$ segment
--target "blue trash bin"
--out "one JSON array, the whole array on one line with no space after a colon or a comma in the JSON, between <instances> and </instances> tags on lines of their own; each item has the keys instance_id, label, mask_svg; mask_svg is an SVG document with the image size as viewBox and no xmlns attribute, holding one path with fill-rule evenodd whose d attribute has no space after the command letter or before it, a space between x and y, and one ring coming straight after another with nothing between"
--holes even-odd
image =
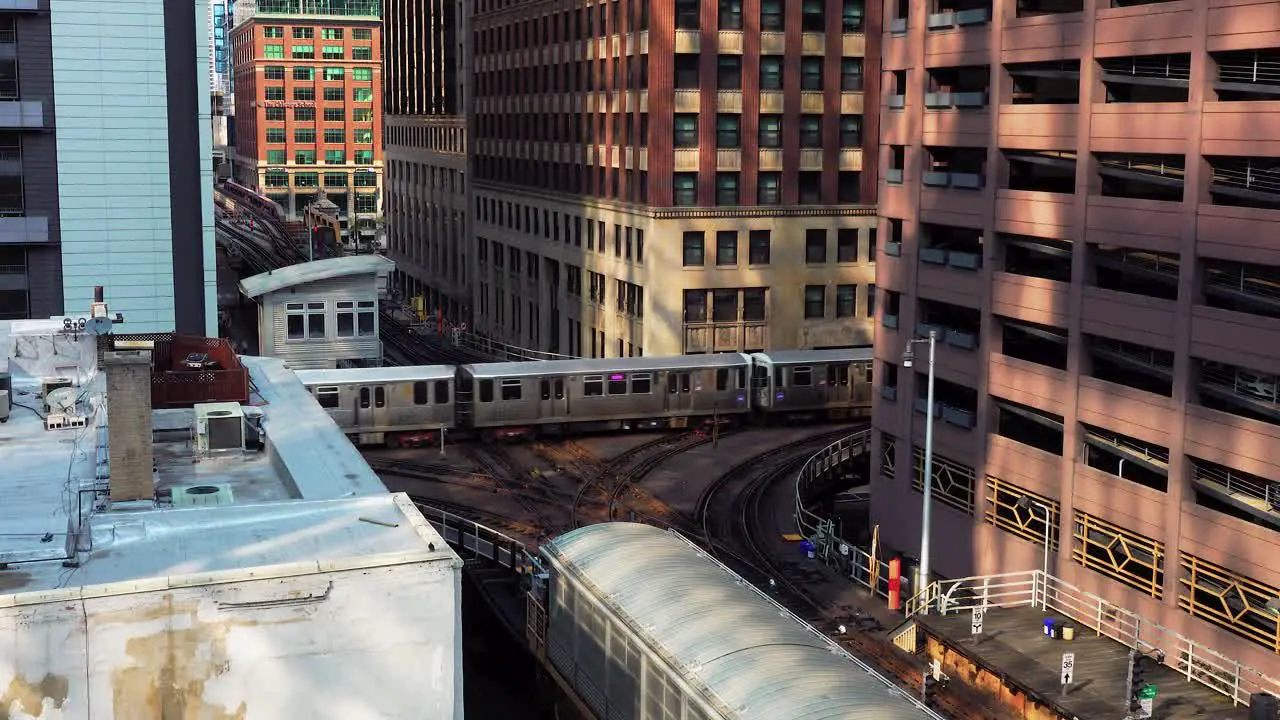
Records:
<instances>
[{"instance_id":1,"label":"blue trash bin","mask_svg":"<svg viewBox=\"0 0 1280 720\"><path fill-rule=\"evenodd\" d=\"M1054 618L1045 618L1043 621L1043 634L1047 637L1054 637L1054 630L1056 622Z\"/></svg>"}]
</instances>

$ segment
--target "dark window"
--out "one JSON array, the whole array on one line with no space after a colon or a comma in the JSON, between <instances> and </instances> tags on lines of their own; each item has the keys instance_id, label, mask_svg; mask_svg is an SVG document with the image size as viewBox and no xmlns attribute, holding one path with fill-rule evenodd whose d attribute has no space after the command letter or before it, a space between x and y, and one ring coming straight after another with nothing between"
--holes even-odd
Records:
<instances>
[{"instance_id":1,"label":"dark window","mask_svg":"<svg viewBox=\"0 0 1280 720\"><path fill-rule=\"evenodd\" d=\"M739 204L739 173L735 172L720 172L716 174L716 206L733 206Z\"/></svg>"},{"instance_id":2,"label":"dark window","mask_svg":"<svg viewBox=\"0 0 1280 720\"><path fill-rule=\"evenodd\" d=\"M863 28L864 4L863 0L843 0L842 5L842 33L852 33L861 32Z\"/></svg>"},{"instance_id":3,"label":"dark window","mask_svg":"<svg viewBox=\"0 0 1280 720\"><path fill-rule=\"evenodd\" d=\"M717 89L740 90L742 85L741 72L741 55L719 55L717 63Z\"/></svg>"},{"instance_id":4,"label":"dark window","mask_svg":"<svg viewBox=\"0 0 1280 720\"><path fill-rule=\"evenodd\" d=\"M751 230L749 233L749 264L756 265L767 265L770 261L771 230Z\"/></svg>"},{"instance_id":5,"label":"dark window","mask_svg":"<svg viewBox=\"0 0 1280 720\"><path fill-rule=\"evenodd\" d=\"M855 92L863 90L863 60L860 58L843 58L841 64L841 90Z\"/></svg>"},{"instance_id":6,"label":"dark window","mask_svg":"<svg viewBox=\"0 0 1280 720\"><path fill-rule=\"evenodd\" d=\"M675 206L692 207L697 205L697 173L675 173L673 177L673 202Z\"/></svg>"},{"instance_id":7,"label":"dark window","mask_svg":"<svg viewBox=\"0 0 1280 720\"><path fill-rule=\"evenodd\" d=\"M743 290L742 309L742 317L743 321L764 321L766 316L766 288L746 288Z\"/></svg>"},{"instance_id":8,"label":"dark window","mask_svg":"<svg viewBox=\"0 0 1280 720\"><path fill-rule=\"evenodd\" d=\"M507 401L522 400L522 380L518 379L505 379L501 381L501 399Z\"/></svg>"},{"instance_id":9,"label":"dark window","mask_svg":"<svg viewBox=\"0 0 1280 720\"><path fill-rule=\"evenodd\" d=\"M716 265L736 265L738 260L738 232L731 230L727 231L718 231L716 234Z\"/></svg>"},{"instance_id":10,"label":"dark window","mask_svg":"<svg viewBox=\"0 0 1280 720\"><path fill-rule=\"evenodd\" d=\"M861 116L855 115L842 115L840 121L840 141L841 147L848 148L859 147L862 143L862 120Z\"/></svg>"},{"instance_id":11,"label":"dark window","mask_svg":"<svg viewBox=\"0 0 1280 720\"><path fill-rule=\"evenodd\" d=\"M699 145L697 114L675 114L674 119L673 138L674 148L693 148Z\"/></svg>"},{"instance_id":12,"label":"dark window","mask_svg":"<svg viewBox=\"0 0 1280 720\"><path fill-rule=\"evenodd\" d=\"M846 263L857 262L858 229L839 229L837 232L837 262Z\"/></svg>"},{"instance_id":13,"label":"dark window","mask_svg":"<svg viewBox=\"0 0 1280 720\"><path fill-rule=\"evenodd\" d=\"M428 395L428 384L424 381L418 381L413 384L413 400L415 405L423 405L427 404L429 400Z\"/></svg>"},{"instance_id":14,"label":"dark window","mask_svg":"<svg viewBox=\"0 0 1280 720\"><path fill-rule=\"evenodd\" d=\"M804 148L822 148L821 115L811 114L807 114L800 117L800 145Z\"/></svg>"},{"instance_id":15,"label":"dark window","mask_svg":"<svg viewBox=\"0 0 1280 720\"><path fill-rule=\"evenodd\" d=\"M729 369L721 368L716 370L716 387L717 391L724 391L728 389L729 383Z\"/></svg>"},{"instance_id":16,"label":"dark window","mask_svg":"<svg viewBox=\"0 0 1280 720\"><path fill-rule=\"evenodd\" d=\"M447 404L449 401L449 383L445 380L437 380L434 384L434 404Z\"/></svg>"},{"instance_id":17,"label":"dark window","mask_svg":"<svg viewBox=\"0 0 1280 720\"><path fill-rule=\"evenodd\" d=\"M825 315L825 287L821 285L810 285L805 288L804 318L808 319L822 319Z\"/></svg>"},{"instance_id":18,"label":"dark window","mask_svg":"<svg viewBox=\"0 0 1280 720\"><path fill-rule=\"evenodd\" d=\"M697 323L706 322L707 307L706 306L706 291L702 290L686 290L684 293L684 322Z\"/></svg>"},{"instance_id":19,"label":"dark window","mask_svg":"<svg viewBox=\"0 0 1280 720\"><path fill-rule=\"evenodd\" d=\"M587 397L595 397L603 395L603 380L602 376L587 376L583 378L583 394Z\"/></svg>"},{"instance_id":20,"label":"dark window","mask_svg":"<svg viewBox=\"0 0 1280 720\"><path fill-rule=\"evenodd\" d=\"M782 118L778 115L762 115L759 119L759 148L772 149L781 148L781 130Z\"/></svg>"},{"instance_id":21,"label":"dark window","mask_svg":"<svg viewBox=\"0 0 1280 720\"><path fill-rule=\"evenodd\" d=\"M836 289L836 317L840 318L853 317L856 309L856 301L855 297L856 285L838 285Z\"/></svg>"},{"instance_id":22,"label":"dark window","mask_svg":"<svg viewBox=\"0 0 1280 720\"><path fill-rule=\"evenodd\" d=\"M757 183L757 203L760 205L777 205L781 203L781 194L780 190L781 178L781 173L775 172L763 172L758 174Z\"/></svg>"},{"instance_id":23,"label":"dark window","mask_svg":"<svg viewBox=\"0 0 1280 720\"><path fill-rule=\"evenodd\" d=\"M738 321L738 291L734 289L713 290L713 321L725 323Z\"/></svg>"},{"instance_id":24,"label":"dark window","mask_svg":"<svg viewBox=\"0 0 1280 720\"><path fill-rule=\"evenodd\" d=\"M801 90L820 91L823 87L823 70L822 65L825 58L819 57L803 57L801 60Z\"/></svg>"},{"instance_id":25,"label":"dark window","mask_svg":"<svg viewBox=\"0 0 1280 720\"><path fill-rule=\"evenodd\" d=\"M607 388L609 395L623 395L627 393L627 382L625 376L621 374L614 374L609 376Z\"/></svg>"},{"instance_id":26,"label":"dark window","mask_svg":"<svg viewBox=\"0 0 1280 720\"><path fill-rule=\"evenodd\" d=\"M717 148L740 148L740 114L718 114L717 119Z\"/></svg>"},{"instance_id":27,"label":"dark window","mask_svg":"<svg viewBox=\"0 0 1280 720\"><path fill-rule=\"evenodd\" d=\"M370 391L368 387L361 387L359 393L359 403L361 409L370 408Z\"/></svg>"},{"instance_id":28,"label":"dark window","mask_svg":"<svg viewBox=\"0 0 1280 720\"><path fill-rule=\"evenodd\" d=\"M803 387L812 385L812 368L805 366L793 368L791 374L791 386Z\"/></svg>"},{"instance_id":29,"label":"dark window","mask_svg":"<svg viewBox=\"0 0 1280 720\"><path fill-rule=\"evenodd\" d=\"M651 375L646 373L632 375L630 379L630 390L632 394L649 394L651 391Z\"/></svg>"},{"instance_id":30,"label":"dark window","mask_svg":"<svg viewBox=\"0 0 1280 720\"><path fill-rule=\"evenodd\" d=\"M825 10L823 0L802 0L802 30L805 32L823 32L825 29Z\"/></svg>"},{"instance_id":31,"label":"dark window","mask_svg":"<svg viewBox=\"0 0 1280 720\"><path fill-rule=\"evenodd\" d=\"M780 32L784 30L784 21L783 0L761 0L761 30L765 32Z\"/></svg>"},{"instance_id":32,"label":"dark window","mask_svg":"<svg viewBox=\"0 0 1280 720\"><path fill-rule=\"evenodd\" d=\"M564 379L556 379L554 382L554 393L555 399L559 400L564 398Z\"/></svg>"},{"instance_id":33,"label":"dark window","mask_svg":"<svg viewBox=\"0 0 1280 720\"><path fill-rule=\"evenodd\" d=\"M704 265L705 248L704 233L699 231L688 231L683 234L683 265L687 267L694 267Z\"/></svg>"},{"instance_id":34,"label":"dark window","mask_svg":"<svg viewBox=\"0 0 1280 720\"><path fill-rule=\"evenodd\" d=\"M339 407L340 401L340 391L338 387L320 387L316 389L316 397L317 401L322 408L335 408Z\"/></svg>"},{"instance_id":35,"label":"dark window","mask_svg":"<svg viewBox=\"0 0 1280 720\"><path fill-rule=\"evenodd\" d=\"M480 402L485 403L492 402L494 397L493 386L493 381L490 379L486 379L479 381L480 389L479 396Z\"/></svg>"},{"instance_id":36,"label":"dark window","mask_svg":"<svg viewBox=\"0 0 1280 720\"><path fill-rule=\"evenodd\" d=\"M760 90L783 90L783 56L760 56Z\"/></svg>"},{"instance_id":37,"label":"dark window","mask_svg":"<svg viewBox=\"0 0 1280 720\"><path fill-rule=\"evenodd\" d=\"M384 387L379 386L375 388L374 396L375 398L375 407L382 408L386 406L386 393Z\"/></svg>"},{"instance_id":38,"label":"dark window","mask_svg":"<svg viewBox=\"0 0 1280 720\"><path fill-rule=\"evenodd\" d=\"M741 0L719 0L718 6L719 16L719 28L730 30L741 30L743 26L742 21L742 4Z\"/></svg>"},{"instance_id":39,"label":"dark window","mask_svg":"<svg viewBox=\"0 0 1280 720\"><path fill-rule=\"evenodd\" d=\"M686 30L698 30L700 27L700 3L696 0L675 0L676 28Z\"/></svg>"},{"instance_id":40,"label":"dark window","mask_svg":"<svg viewBox=\"0 0 1280 720\"><path fill-rule=\"evenodd\" d=\"M699 85L699 54L680 53L676 55L675 68L675 89L697 89Z\"/></svg>"},{"instance_id":41,"label":"dark window","mask_svg":"<svg viewBox=\"0 0 1280 720\"><path fill-rule=\"evenodd\" d=\"M805 239L805 263L816 264L826 263L827 259L827 235L825 229L807 229Z\"/></svg>"}]
</instances>

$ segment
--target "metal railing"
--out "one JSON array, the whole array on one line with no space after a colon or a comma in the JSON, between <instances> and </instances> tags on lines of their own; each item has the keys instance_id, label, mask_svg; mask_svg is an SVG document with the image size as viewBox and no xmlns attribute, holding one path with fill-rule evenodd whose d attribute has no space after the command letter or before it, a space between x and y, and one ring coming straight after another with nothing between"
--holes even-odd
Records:
<instances>
[{"instance_id":1,"label":"metal railing","mask_svg":"<svg viewBox=\"0 0 1280 720\"><path fill-rule=\"evenodd\" d=\"M1251 694L1259 691L1280 696L1280 681L1142 617L1139 613L1118 606L1040 570L933 581L905 603L908 618L929 610L943 615L980 608L1037 607L1066 616L1100 636L1105 636L1127 647L1156 656L1163 652L1164 663L1184 676L1232 699L1233 703L1247 705Z\"/></svg>"},{"instance_id":2,"label":"metal railing","mask_svg":"<svg viewBox=\"0 0 1280 720\"><path fill-rule=\"evenodd\" d=\"M878 596L888 598L888 564L873 557L868 551L838 536L833 521L820 517L808 509L805 498L814 486L836 467L858 455L870 452L871 430L863 430L836 441L810 457L797 475L795 497L795 516L799 533L810 539L815 546L815 556L827 565Z\"/></svg>"},{"instance_id":3,"label":"metal railing","mask_svg":"<svg viewBox=\"0 0 1280 720\"><path fill-rule=\"evenodd\" d=\"M445 320L442 334L439 323L432 317L420 318L413 309L405 306L401 306L391 309L398 319L406 322L419 334L433 335L442 338L457 348L474 352L499 361L513 361L517 362L555 360L579 359L575 356L525 348L501 342L473 332L469 331L464 324L458 326Z\"/></svg>"},{"instance_id":4,"label":"metal railing","mask_svg":"<svg viewBox=\"0 0 1280 720\"><path fill-rule=\"evenodd\" d=\"M415 503L416 507L448 544L455 547L492 561L519 574L542 573L542 563L536 552L531 552L525 544L491 528L464 517L424 503Z\"/></svg>"},{"instance_id":5,"label":"metal railing","mask_svg":"<svg viewBox=\"0 0 1280 720\"><path fill-rule=\"evenodd\" d=\"M1262 502L1265 509L1271 512L1280 512L1280 483L1209 462L1192 458L1193 478L1197 482L1207 483L1221 487L1229 494L1245 496Z\"/></svg>"}]
</instances>

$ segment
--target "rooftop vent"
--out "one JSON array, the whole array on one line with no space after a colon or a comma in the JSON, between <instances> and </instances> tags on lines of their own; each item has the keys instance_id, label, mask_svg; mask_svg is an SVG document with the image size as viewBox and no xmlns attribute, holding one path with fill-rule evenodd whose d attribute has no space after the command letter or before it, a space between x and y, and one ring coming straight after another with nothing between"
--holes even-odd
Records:
<instances>
[{"instance_id":1,"label":"rooftop vent","mask_svg":"<svg viewBox=\"0 0 1280 720\"><path fill-rule=\"evenodd\" d=\"M228 505L233 504L234 498L230 485L207 485L177 486L172 488L172 502L174 507L202 507Z\"/></svg>"}]
</instances>

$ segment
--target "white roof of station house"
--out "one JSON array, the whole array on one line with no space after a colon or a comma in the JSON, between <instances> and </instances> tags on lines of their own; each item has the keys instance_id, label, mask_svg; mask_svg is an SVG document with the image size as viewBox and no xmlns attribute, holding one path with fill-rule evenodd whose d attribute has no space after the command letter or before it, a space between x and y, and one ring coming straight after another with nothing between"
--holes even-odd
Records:
<instances>
[{"instance_id":1,"label":"white roof of station house","mask_svg":"<svg viewBox=\"0 0 1280 720\"><path fill-rule=\"evenodd\" d=\"M420 365L412 366L365 368L323 369L300 370L295 371L297 378L307 387L344 384L371 384L452 379L455 375L455 367L450 365Z\"/></svg>"},{"instance_id":2,"label":"white roof of station house","mask_svg":"<svg viewBox=\"0 0 1280 720\"><path fill-rule=\"evenodd\" d=\"M797 364L870 361L873 357L873 347L859 348L779 351L760 353L753 353L752 357L765 363L786 365Z\"/></svg>"},{"instance_id":3,"label":"white roof of station house","mask_svg":"<svg viewBox=\"0 0 1280 720\"><path fill-rule=\"evenodd\" d=\"M791 615L680 536L643 524L613 522L589 526L566 533L542 548L558 571L567 572L592 590L597 599L658 654L673 659L684 681L727 720L943 720L868 666L842 650L836 643Z\"/></svg>"},{"instance_id":4,"label":"white roof of station house","mask_svg":"<svg viewBox=\"0 0 1280 720\"><path fill-rule=\"evenodd\" d=\"M473 378L508 378L590 374L601 373L649 372L675 369L735 367L744 366L750 361L747 355L738 353L722 353L707 355L692 355L657 357L631 357L557 360L529 362L503 362L463 365Z\"/></svg>"},{"instance_id":5,"label":"white roof of station house","mask_svg":"<svg viewBox=\"0 0 1280 720\"><path fill-rule=\"evenodd\" d=\"M353 255L295 264L242 279L240 283L240 291L249 298L256 298L265 294L308 283L355 275L374 273L381 277L387 276L395 267L395 262L379 255Z\"/></svg>"}]
</instances>

